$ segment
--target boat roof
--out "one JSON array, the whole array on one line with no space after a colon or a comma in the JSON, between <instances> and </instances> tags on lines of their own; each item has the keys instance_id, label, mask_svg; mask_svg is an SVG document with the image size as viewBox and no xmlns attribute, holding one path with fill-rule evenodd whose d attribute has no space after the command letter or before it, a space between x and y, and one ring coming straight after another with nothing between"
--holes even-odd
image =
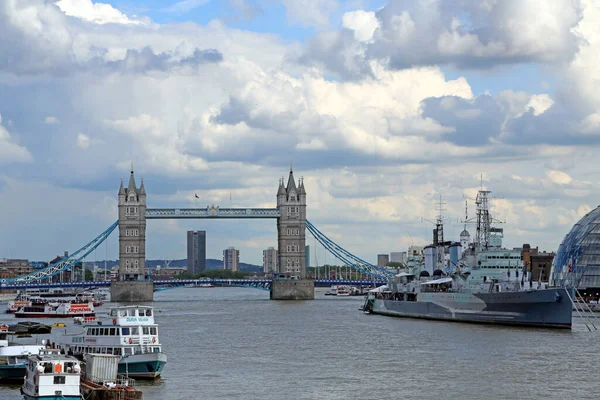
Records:
<instances>
[{"instance_id":1,"label":"boat roof","mask_svg":"<svg viewBox=\"0 0 600 400\"><path fill-rule=\"evenodd\" d=\"M422 282L421 285L426 285L439 284L448 283L452 282L452 278L448 277L444 277L439 279Z\"/></svg>"},{"instance_id":2,"label":"boat roof","mask_svg":"<svg viewBox=\"0 0 600 400\"><path fill-rule=\"evenodd\" d=\"M384 286L381 286L371 290L368 291L371 293L375 293L387 291L388 287L387 285L382 285Z\"/></svg>"},{"instance_id":3,"label":"boat roof","mask_svg":"<svg viewBox=\"0 0 600 400\"><path fill-rule=\"evenodd\" d=\"M36 354L38 355L34 355L30 356L30 360L43 361L74 361L78 362L77 358L73 356L66 355L60 354Z\"/></svg>"},{"instance_id":4,"label":"boat roof","mask_svg":"<svg viewBox=\"0 0 600 400\"><path fill-rule=\"evenodd\" d=\"M153 307L151 306L130 305L126 306L112 307L111 310L124 309L137 309L141 308L146 309L153 309Z\"/></svg>"}]
</instances>

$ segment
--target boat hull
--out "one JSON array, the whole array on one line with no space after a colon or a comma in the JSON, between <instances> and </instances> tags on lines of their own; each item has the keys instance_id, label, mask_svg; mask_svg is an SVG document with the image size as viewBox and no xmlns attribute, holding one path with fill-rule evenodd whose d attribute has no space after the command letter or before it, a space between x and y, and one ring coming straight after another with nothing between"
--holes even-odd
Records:
<instances>
[{"instance_id":1,"label":"boat hull","mask_svg":"<svg viewBox=\"0 0 600 400\"><path fill-rule=\"evenodd\" d=\"M16 365L0 365L0 383L21 383L22 385L25 376L26 370L26 364L18 364Z\"/></svg>"},{"instance_id":2,"label":"boat hull","mask_svg":"<svg viewBox=\"0 0 600 400\"><path fill-rule=\"evenodd\" d=\"M81 396L68 396L70 395L62 396L63 395L58 396L54 395L42 396L35 396L29 395L23 391L22 395L23 394L25 400L81 400Z\"/></svg>"},{"instance_id":3,"label":"boat hull","mask_svg":"<svg viewBox=\"0 0 600 400\"><path fill-rule=\"evenodd\" d=\"M95 317L95 313L70 313L66 314L62 313L61 314L39 313L20 313L19 312L15 313L15 318L59 318L88 317Z\"/></svg>"},{"instance_id":4,"label":"boat hull","mask_svg":"<svg viewBox=\"0 0 600 400\"><path fill-rule=\"evenodd\" d=\"M149 353L145 354L140 354L128 356L121 359L118 366L118 373L120 374L127 375L135 379L155 379L159 378L167 361L167 356L163 353Z\"/></svg>"},{"instance_id":5,"label":"boat hull","mask_svg":"<svg viewBox=\"0 0 600 400\"><path fill-rule=\"evenodd\" d=\"M491 293L419 293L419 301L403 301L380 299L373 299L370 311L375 314L401 317L476 323L527 326L534 327L570 329L572 325L572 305L568 295L573 295L563 288L552 289L517 292Z\"/></svg>"}]
</instances>

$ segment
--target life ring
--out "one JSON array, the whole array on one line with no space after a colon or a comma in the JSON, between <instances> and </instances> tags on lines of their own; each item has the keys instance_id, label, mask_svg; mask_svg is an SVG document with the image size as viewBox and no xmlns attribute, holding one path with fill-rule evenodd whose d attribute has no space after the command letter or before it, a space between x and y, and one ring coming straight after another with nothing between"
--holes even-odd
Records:
<instances>
[{"instance_id":1,"label":"life ring","mask_svg":"<svg viewBox=\"0 0 600 400\"><path fill-rule=\"evenodd\" d=\"M132 344L132 338L129 338L129 344Z\"/></svg>"},{"instance_id":2,"label":"life ring","mask_svg":"<svg viewBox=\"0 0 600 400\"><path fill-rule=\"evenodd\" d=\"M112 320L114 326L115 325L117 324L117 320L115 319Z\"/></svg>"},{"instance_id":3,"label":"life ring","mask_svg":"<svg viewBox=\"0 0 600 400\"><path fill-rule=\"evenodd\" d=\"M153 337L152 342L155 343L156 341L156 337Z\"/></svg>"}]
</instances>

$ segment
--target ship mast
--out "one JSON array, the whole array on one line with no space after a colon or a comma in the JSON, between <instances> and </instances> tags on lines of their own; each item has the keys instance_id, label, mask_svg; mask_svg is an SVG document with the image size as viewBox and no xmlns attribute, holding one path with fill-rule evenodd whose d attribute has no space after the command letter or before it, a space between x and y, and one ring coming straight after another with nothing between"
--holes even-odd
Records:
<instances>
[{"instance_id":1,"label":"ship mast","mask_svg":"<svg viewBox=\"0 0 600 400\"><path fill-rule=\"evenodd\" d=\"M501 229L492 228L492 223L503 223L505 222L493 218L490 212L490 199L489 194L493 192L484 189L483 184L483 178L481 178L481 185L475 200L476 210L476 214L475 218L468 219L466 205L465 208L465 227L467 223L476 223L476 228L475 245L478 250L483 250L490 247L490 242L491 232L494 231L502 232Z\"/></svg>"},{"instance_id":2,"label":"ship mast","mask_svg":"<svg viewBox=\"0 0 600 400\"><path fill-rule=\"evenodd\" d=\"M444 206L448 203L442 202L442 197L440 193L439 198L439 202L436 202L437 215L435 220L421 218L422 222L424 221L429 222L436 225L436 227L433 231L433 244L437 249L437 262L438 268L444 265L445 260L444 259L445 252L444 249L444 227L443 229L444 222L443 211L445 210Z\"/></svg>"}]
</instances>

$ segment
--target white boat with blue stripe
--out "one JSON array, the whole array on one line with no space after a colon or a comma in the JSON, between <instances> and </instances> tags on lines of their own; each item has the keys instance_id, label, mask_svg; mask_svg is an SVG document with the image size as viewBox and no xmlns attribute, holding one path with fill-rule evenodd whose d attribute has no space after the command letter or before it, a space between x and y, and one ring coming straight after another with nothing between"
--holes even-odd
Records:
<instances>
[{"instance_id":1,"label":"white boat with blue stripe","mask_svg":"<svg viewBox=\"0 0 600 400\"><path fill-rule=\"evenodd\" d=\"M120 356L118 373L137 379L154 379L159 378L167 361L167 356L163 353L158 334L158 326L155 322L153 306L124 306L110 309L109 321L97 321L93 324L83 324L83 332L63 336L61 347L69 354L80 356L88 353L101 354L110 354Z\"/></svg>"}]
</instances>

